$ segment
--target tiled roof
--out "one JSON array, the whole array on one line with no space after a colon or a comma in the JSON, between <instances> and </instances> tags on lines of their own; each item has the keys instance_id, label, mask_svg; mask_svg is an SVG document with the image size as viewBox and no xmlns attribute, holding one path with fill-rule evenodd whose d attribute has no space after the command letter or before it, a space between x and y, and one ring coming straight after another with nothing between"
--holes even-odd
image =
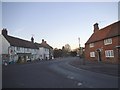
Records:
<instances>
[{"instance_id":1,"label":"tiled roof","mask_svg":"<svg viewBox=\"0 0 120 90\"><path fill-rule=\"evenodd\" d=\"M35 46L35 44L30 41L25 40L14 37L7 35L3 36L7 39L11 46L23 47L28 48L37 49L39 48Z\"/></svg>"},{"instance_id":2,"label":"tiled roof","mask_svg":"<svg viewBox=\"0 0 120 90\"><path fill-rule=\"evenodd\" d=\"M120 21L116 22L110 25L105 27L106 28L103 28L93 33L86 43L87 44L101 40L114 37L116 36L120 36Z\"/></svg>"},{"instance_id":3,"label":"tiled roof","mask_svg":"<svg viewBox=\"0 0 120 90\"><path fill-rule=\"evenodd\" d=\"M42 47L50 49L53 49L51 46L46 43L39 43L41 44L36 43L34 44L38 47Z\"/></svg>"}]
</instances>

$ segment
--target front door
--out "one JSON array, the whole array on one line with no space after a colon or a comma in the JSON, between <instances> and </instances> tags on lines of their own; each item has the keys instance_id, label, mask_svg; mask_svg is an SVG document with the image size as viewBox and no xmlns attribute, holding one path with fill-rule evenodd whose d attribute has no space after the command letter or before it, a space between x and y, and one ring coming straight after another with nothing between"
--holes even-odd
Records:
<instances>
[{"instance_id":1,"label":"front door","mask_svg":"<svg viewBox=\"0 0 120 90\"><path fill-rule=\"evenodd\" d=\"M103 60L101 58L101 53L100 49L97 49L97 50L98 62Z\"/></svg>"},{"instance_id":2,"label":"front door","mask_svg":"<svg viewBox=\"0 0 120 90\"><path fill-rule=\"evenodd\" d=\"M101 52L99 50L98 55L98 61L101 61Z\"/></svg>"}]
</instances>

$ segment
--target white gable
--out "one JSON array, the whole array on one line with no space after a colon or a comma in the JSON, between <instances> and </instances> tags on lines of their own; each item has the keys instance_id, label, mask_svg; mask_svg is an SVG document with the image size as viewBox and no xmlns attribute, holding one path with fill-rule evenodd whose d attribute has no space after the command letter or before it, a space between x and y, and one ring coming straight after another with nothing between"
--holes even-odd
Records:
<instances>
[{"instance_id":1,"label":"white gable","mask_svg":"<svg viewBox=\"0 0 120 90\"><path fill-rule=\"evenodd\" d=\"M1 33L0 35L0 53L4 54L8 54L8 47L11 45L9 43Z\"/></svg>"}]
</instances>

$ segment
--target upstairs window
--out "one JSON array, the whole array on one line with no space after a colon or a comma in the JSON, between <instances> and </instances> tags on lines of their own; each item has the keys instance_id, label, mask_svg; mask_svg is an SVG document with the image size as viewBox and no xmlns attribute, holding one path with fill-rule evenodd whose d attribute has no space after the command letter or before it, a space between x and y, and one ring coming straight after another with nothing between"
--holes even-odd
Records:
<instances>
[{"instance_id":1,"label":"upstairs window","mask_svg":"<svg viewBox=\"0 0 120 90\"><path fill-rule=\"evenodd\" d=\"M112 39L110 37L109 39L105 39L104 41L104 45L107 45L112 44Z\"/></svg>"},{"instance_id":2,"label":"upstairs window","mask_svg":"<svg viewBox=\"0 0 120 90\"><path fill-rule=\"evenodd\" d=\"M112 50L106 50L105 52L105 56L108 57L114 57L114 51Z\"/></svg>"},{"instance_id":3,"label":"upstairs window","mask_svg":"<svg viewBox=\"0 0 120 90\"><path fill-rule=\"evenodd\" d=\"M94 47L94 43L90 43L89 46L90 48Z\"/></svg>"},{"instance_id":4,"label":"upstairs window","mask_svg":"<svg viewBox=\"0 0 120 90\"><path fill-rule=\"evenodd\" d=\"M27 52L29 52L29 48L27 48Z\"/></svg>"}]
</instances>

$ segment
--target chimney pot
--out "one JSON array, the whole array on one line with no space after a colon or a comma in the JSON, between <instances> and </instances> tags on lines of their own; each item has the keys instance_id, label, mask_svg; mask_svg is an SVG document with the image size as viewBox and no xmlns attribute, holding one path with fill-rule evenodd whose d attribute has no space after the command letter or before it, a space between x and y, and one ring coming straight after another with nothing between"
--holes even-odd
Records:
<instances>
[{"instance_id":1,"label":"chimney pot","mask_svg":"<svg viewBox=\"0 0 120 90\"><path fill-rule=\"evenodd\" d=\"M8 33L7 29L5 28L3 28L2 33L2 35L7 35Z\"/></svg>"},{"instance_id":2,"label":"chimney pot","mask_svg":"<svg viewBox=\"0 0 120 90\"><path fill-rule=\"evenodd\" d=\"M31 37L31 42L34 43L34 39L35 38Z\"/></svg>"},{"instance_id":3,"label":"chimney pot","mask_svg":"<svg viewBox=\"0 0 120 90\"><path fill-rule=\"evenodd\" d=\"M94 32L98 31L99 29L98 23L95 23L94 26Z\"/></svg>"},{"instance_id":4,"label":"chimney pot","mask_svg":"<svg viewBox=\"0 0 120 90\"><path fill-rule=\"evenodd\" d=\"M44 39L42 39L42 44L44 41Z\"/></svg>"}]
</instances>

